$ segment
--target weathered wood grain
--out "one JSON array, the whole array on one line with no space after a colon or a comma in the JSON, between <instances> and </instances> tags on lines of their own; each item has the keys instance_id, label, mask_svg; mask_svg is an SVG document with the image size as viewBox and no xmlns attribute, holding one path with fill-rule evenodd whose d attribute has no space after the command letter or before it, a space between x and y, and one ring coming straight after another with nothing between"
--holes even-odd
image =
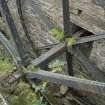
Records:
<instances>
[{"instance_id":1,"label":"weathered wood grain","mask_svg":"<svg viewBox=\"0 0 105 105\"><path fill-rule=\"evenodd\" d=\"M41 80L45 80L53 83L67 85L65 86L71 87L75 89L84 91L89 92L90 92L101 95L105 95L105 83L103 83L95 81L88 80L84 79L80 79L78 78L65 75L54 73L46 71L40 70L40 71L33 73L27 73L26 76L27 79L32 79L36 78Z\"/></svg>"},{"instance_id":2,"label":"weathered wood grain","mask_svg":"<svg viewBox=\"0 0 105 105\"><path fill-rule=\"evenodd\" d=\"M43 54L39 57L31 62L30 66L28 67L34 67L32 66L36 67L40 67L46 64L47 64L54 59L64 53L65 50L66 52L66 47L67 47L66 43L61 43L57 45L44 54ZM81 34L82 34L86 31L83 30L81 30L77 32L72 35L76 40ZM72 46L71 44L69 47Z\"/></svg>"},{"instance_id":3,"label":"weathered wood grain","mask_svg":"<svg viewBox=\"0 0 105 105\"><path fill-rule=\"evenodd\" d=\"M61 43L57 45L46 53L41 55L41 56L37 58L33 61L32 62L29 67L34 67L32 66L39 67L40 67L46 64L47 64L52 60L59 56L63 53L64 53L66 47L65 43Z\"/></svg>"},{"instance_id":4,"label":"weathered wood grain","mask_svg":"<svg viewBox=\"0 0 105 105\"><path fill-rule=\"evenodd\" d=\"M85 28L87 30L96 34L97 33L104 33L105 31L105 10L104 12L105 8L104 10L105 5L104 7L105 3L104 0L70 0L70 5L71 3L70 7L71 6L70 10L71 14L71 21L76 24L80 26L81 27Z\"/></svg>"},{"instance_id":5,"label":"weathered wood grain","mask_svg":"<svg viewBox=\"0 0 105 105\"><path fill-rule=\"evenodd\" d=\"M13 58L13 59L17 66L18 64L18 62L21 61L21 60L18 54L16 49L15 49L13 45L12 47L12 45L2 33L0 31L0 42L10 54Z\"/></svg>"},{"instance_id":6,"label":"weathered wood grain","mask_svg":"<svg viewBox=\"0 0 105 105\"><path fill-rule=\"evenodd\" d=\"M105 34L98 34L100 35L96 35L86 36L78 38L76 44L86 43L87 42L96 41L101 39L105 39Z\"/></svg>"}]
</instances>

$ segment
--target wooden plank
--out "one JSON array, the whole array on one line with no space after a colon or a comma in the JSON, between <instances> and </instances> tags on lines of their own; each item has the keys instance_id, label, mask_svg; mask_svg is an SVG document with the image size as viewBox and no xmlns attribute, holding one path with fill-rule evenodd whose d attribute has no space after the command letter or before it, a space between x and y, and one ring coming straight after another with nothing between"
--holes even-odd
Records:
<instances>
[{"instance_id":1,"label":"wooden plank","mask_svg":"<svg viewBox=\"0 0 105 105\"><path fill-rule=\"evenodd\" d=\"M59 56L63 53L64 53L66 47L64 43L61 43L57 45L46 53L41 55L40 57L35 59L36 60L33 60L29 67L34 67L32 66L39 67L37 66L41 67L43 65L47 64L52 60Z\"/></svg>"},{"instance_id":2,"label":"wooden plank","mask_svg":"<svg viewBox=\"0 0 105 105\"><path fill-rule=\"evenodd\" d=\"M92 35L81 37L79 37L76 41L75 45L89 42L98 40L103 39L105 38L105 34L104 33L102 34L98 34ZM51 44L46 46L40 47L39 46L38 50L49 49L53 48L54 46L60 44L58 43L54 44Z\"/></svg>"},{"instance_id":3,"label":"wooden plank","mask_svg":"<svg viewBox=\"0 0 105 105\"><path fill-rule=\"evenodd\" d=\"M105 34L99 34L97 35L93 35L82 37L78 38L76 42L76 44L80 44L88 42L94 41L98 40L103 39L105 38Z\"/></svg>"},{"instance_id":4,"label":"wooden plank","mask_svg":"<svg viewBox=\"0 0 105 105\"><path fill-rule=\"evenodd\" d=\"M105 5L104 7L105 3L104 0L70 0L70 6L71 6L70 10L71 16L71 20L74 24L78 25L83 28L89 31L95 33L93 34L101 33L105 33Z\"/></svg>"},{"instance_id":5,"label":"wooden plank","mask_svg":"<svg viewBox=\"0 0 105 105\"><path fill-rule=\"evenodd\" d=\"M83 91L90 92L101 95L105 95L105 83L101 83L101 82L94 81L83 79L81 79L74 77L69 76L56 73L49 72L47 71L39 70L38 72L32 73L27 73L26 76L27 79L34 79L36 78L41 80L45 80L53 83L60 84L73 88L79 90Z\"/></svg>"},{"instance_id":6,"label":"wooden plank","mask_svg":"<svg viewBox=\"0 0 105 105\"><path fill-rule=\"evenodd\" d=\"M71 12L70 17L71 17L70 21L79 26L89 31L95 33L93 34L100 33L104 33L105 31L105 23L104 25L105 21L104 14L105 14L104 10L104 6L105 4L104 0L69 0L70 2L70 14ZM37 0L38 1L32 0L32 6L33 10L31 11L35 14L38 14L41 18L44 23L48 25L46 26L52 27L52 24L48 21L51 16L51 19L55 19L55 20L57 24L56 16L53 17L49 12L50 12L52 11L46 9L50 9L50 8L49 7L53 7L55 5L51 4L52 5L47 7L47 6L49 3L47 0L45 4L43 1ZM59 9L56 10L60 13L60 15L58 19L60 19L61 21L59 22L61 22L60 26L62 27L62 16L60 12L62 11L61 6L59 6L62 3L60 2L58 3L59 0L57 1L55 1L58 6L59 7L54 7ZM56 9L53 9L51 8L51 10L55 12ZM44 13L47 13L48 13L47 16L43 16L46 15ZM53 2L54 1L50 2L53 3ZM43 10L44 11L44 12L43 14ZM42 10L40 9L44 9ZM47 17L49 16L49 18ZM56 27L55 25L54 27Z\"/></svg>"},{"instance_id":7,"label":"wooden plank","mask_svg":"<svg viewBox=\"0 0 105 105\"><path fill-rule=\"evenodd\" d=\"M15 50L14 46L11 45L11 44L4 35L0 32L0 42L10 54L13 58L17 66L18 64L18 62L21 61L21 60L18 54L16 48Z\"/></svg>"}]
</instances>

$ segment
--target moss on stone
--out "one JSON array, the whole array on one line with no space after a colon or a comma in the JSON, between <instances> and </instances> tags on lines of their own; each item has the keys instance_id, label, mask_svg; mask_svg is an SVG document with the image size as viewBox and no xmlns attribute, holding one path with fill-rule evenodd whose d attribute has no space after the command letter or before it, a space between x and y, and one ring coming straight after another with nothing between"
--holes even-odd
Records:
<instances>
[{"instance_id":1,"label":"moss on stone","mask_svg":"<svg viewBox=\"0 0 105 105\"><path fill-rule=\"evenodd\" d=\"M10 62L8 58L4 59L0 59L0 75L1 75L9 74L11 71L12 73L12 71L14 67Z\"/></svg>"}]
</instances>

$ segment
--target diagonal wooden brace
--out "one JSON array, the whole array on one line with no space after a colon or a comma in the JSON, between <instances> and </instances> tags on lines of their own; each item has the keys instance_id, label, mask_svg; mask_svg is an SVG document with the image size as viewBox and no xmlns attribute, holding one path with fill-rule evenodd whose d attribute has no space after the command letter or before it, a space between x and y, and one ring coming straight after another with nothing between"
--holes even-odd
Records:
<instances>
[{"instance_id":1,"label":"diagonal wooden brace","mask_svg":"<svg viewBox=\"0 0 105 105\"><path fill-rule=\"evenodd\" d=\"M44 54L43 54L38 58L32 61L29 67L40 67L44 65L49 63L51 61L65 52L67 47L67 43L61 43L57 45ZM80 35L84 33L84 30L81 30L77 32L73 35L76 40ZM71 44L71 46L72 46L72 45ZM69 47L70 47L70 46L69 45Z\"/></svg>"},{"instance_id":2,"label":"diagonal wooden brace","mask_svg":"<svg viewBox=\"0 0 105 105\"><path fill-rule=\"evenodd\" d=\"M32 62L29 67L39 67L49 63L51 61L62 54L62 52L63 54L66 48L66 45L63 43L61 43L57 45L53 48L44 54L43 54L38 58L37 58L34 60Z\"/></svg>"}]
</instances>

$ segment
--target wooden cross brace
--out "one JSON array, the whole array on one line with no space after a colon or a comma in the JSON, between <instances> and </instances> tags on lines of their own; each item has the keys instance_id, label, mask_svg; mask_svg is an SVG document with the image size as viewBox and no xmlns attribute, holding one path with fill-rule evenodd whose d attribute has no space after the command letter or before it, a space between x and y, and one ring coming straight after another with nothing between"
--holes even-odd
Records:
<instances>
[{"instance_id":1,"label":"wooden cross brace","mask_svg":"<svg viewBox=\"0 0 105 105\"><path fill-rule=\"evenodd\" d=\"M80 90L95 93L102 95L105 95L105 83L94 81L83 79L81 79L74 77L69 76L56 73L54 73L42 70L38 70L40 71L33 73L34 72L30 72L24 73L25 78L31 80L35 78L42 79L40 80L45 80L53 83L66 85L66 86L74 88L78 90ZM20 59L23 59L24 57L25 52L24 52L21 41L15 25L12 18L7 5L5 0L0 0L0 11L2 14L4 18L6 23L7 23L9 27L15 43L16 45L17 50L19 54ZM65 42L57 45L46 53L42 55L38 58L33 61L32 62L28 67L28 68L37 67L41 67L43 65L47 64L52 60L57 57L61 54L64 53L67 47L67 43ZM0 40L1 42L6 48L10 53L12 56L16 57L17 55L15 49L8 41L5 37L4 39L1 33L0 36L1 34ZM85 31L79 31L81 32L77 32L73 37L77 38L77 42L81 42L83 43L89 41L93 41L86 37L86 39L78 39L78 37ZM22 73L15 73L15 75L13 74L14 75L10 77L10 81L9 82L11 83L24 76L23 75ZM93 40L100 39L104 37L102 37L100 38L99 36L97 37L92 36ZM68 47L71 48L72 46L72 45ZM103 77L105 76L103 75L102 75ZM24 65L25 61L23 64ZM65 32L66 34L66 31Z\"/></svg>"},{"instance_id":2,"label":"wooden cross brace","mask_svg":"<svg viewBox=\"0 0 105 105\"><path fill-rule=\"evenodd\" d=\"M104 93L105 83L98 82L94 81L81 79L73 77L60 74L48 72L49 71L40 70L37 72L33 73L31 72L25 73L25 77L30 80L33 79L37 78L39 79L48 81L54 83L61 84L71 87L76 88L74 89L85 91L99 94L104 95L105 95ZM61 48L63 48L64 51L65 46L62 44L59 45L63 47L58 47L61 51ZM21 74L17 74L17 76L15 76L19 78L23 75ZM34 65L32 63L29 67L37 66L39 65ZM40 56L43 57L45 57L46 58L47 63L48 63L48 60L47 59L50 59L44 56ZM37 62L38 61L40 61L38 59L40 58L40 57L38 58L37 57ZM12 79L14 78L10 79L13 82L14 79ZM48 55L48 53L47 51L46 55ZM41 59L40 62L45 61L43 60L41 61ZM53 49L49 50L52 51L52 50ZM39 63L42 64L43 64L43 63ZM15 79L16 81L16 77ZM47 56L48 57L50 56Z\"/></svg>"}]
</instances>

